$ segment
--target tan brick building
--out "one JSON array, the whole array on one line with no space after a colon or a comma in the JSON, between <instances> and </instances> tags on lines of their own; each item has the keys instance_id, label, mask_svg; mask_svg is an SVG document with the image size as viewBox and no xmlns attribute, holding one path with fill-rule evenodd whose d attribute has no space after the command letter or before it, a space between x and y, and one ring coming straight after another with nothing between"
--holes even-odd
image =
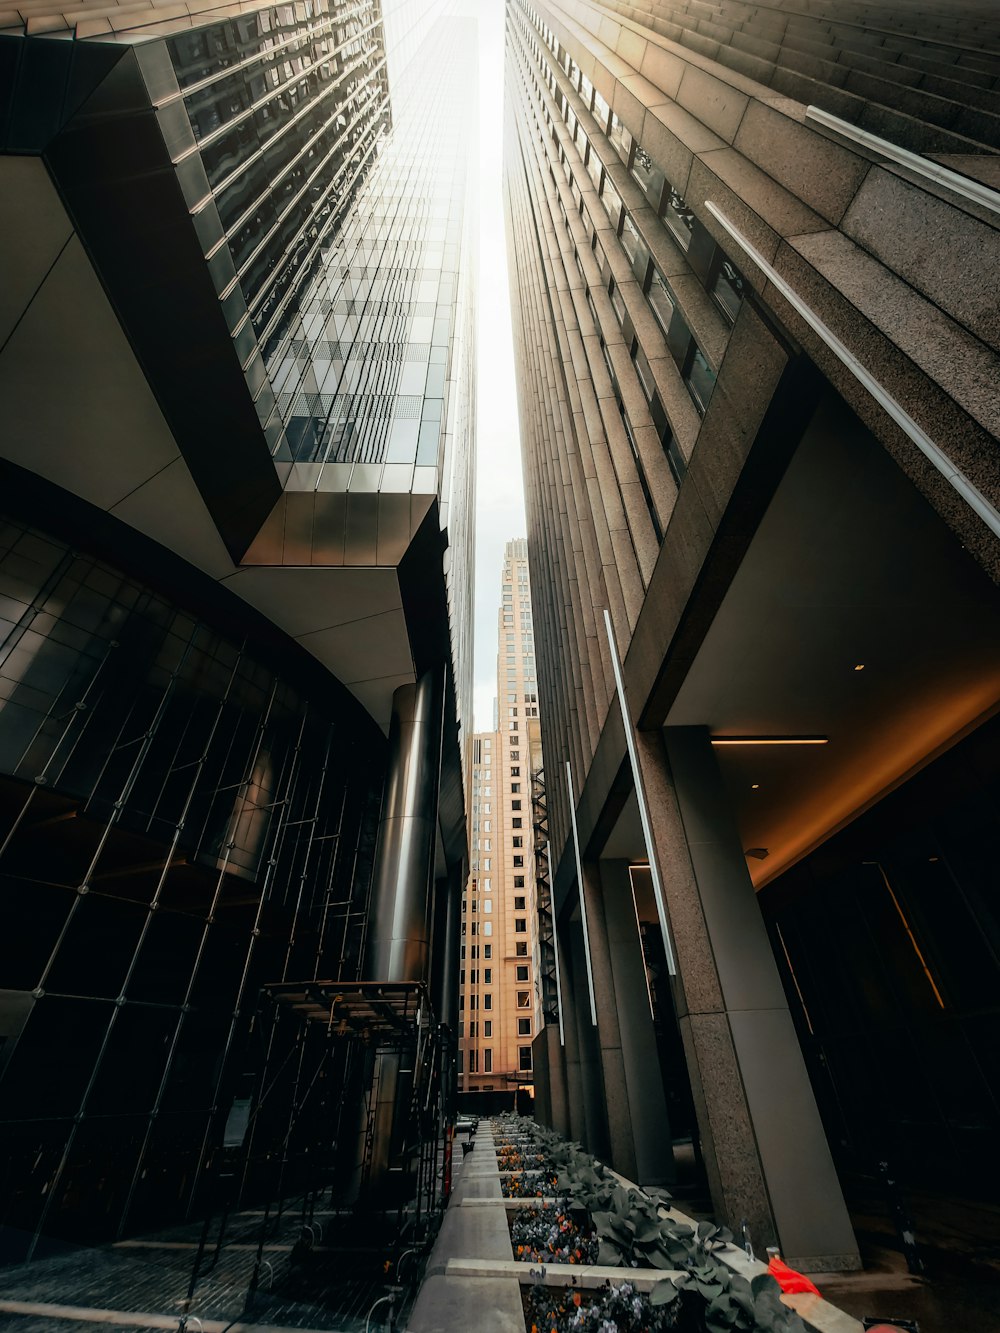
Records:
<instances>
[{"instance_id":1,"label":"tan brick building","mask_svg":"<svg viewBox=\"0 0 1000 1333\"><path fill-rule=\"evenodd\" d=\"M514 539L505 546L498 624L496 730L474 734L473 743L472 786L470 809L470 875L462 907L459 1089L464 1092L512 1089L532 1083L531 1042L540 1027L531 775L541 767L533 630L526 540Z\"/></svg>"}]
</instances>

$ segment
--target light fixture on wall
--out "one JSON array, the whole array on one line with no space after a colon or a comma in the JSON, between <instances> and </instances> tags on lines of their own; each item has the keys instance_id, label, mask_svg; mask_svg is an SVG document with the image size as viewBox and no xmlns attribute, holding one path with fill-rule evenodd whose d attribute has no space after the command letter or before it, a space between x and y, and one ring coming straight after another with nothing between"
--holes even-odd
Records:
<instances>
[{"instance_id":1,"label":"light fixture on wall","mask_svg":"<svg viewBox=\"0 0 1000 1333\"><path fill-rule=\"evenodd\" d=\"M713 746L752 746L775 745L824 745L830 742L827 736L814 735L784 736L768 735L750 735L746 736L728 735L714 735L709 738Z\"/></svg>"}]
</instances>

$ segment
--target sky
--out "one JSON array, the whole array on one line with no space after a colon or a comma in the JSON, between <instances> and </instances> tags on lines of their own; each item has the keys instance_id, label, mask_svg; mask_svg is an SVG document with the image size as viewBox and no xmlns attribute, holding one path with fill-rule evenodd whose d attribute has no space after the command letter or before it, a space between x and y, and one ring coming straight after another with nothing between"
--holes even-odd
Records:
<instances>
[{"instance_id":1,"label":"sky","mask_svg":"<svg viewBox=\"0 0 1000 1333\"><path fill-rule=\"evenodd\" d=\"M478 353L477 418L478 453L477 472L474 700L475 730L492 730L496 680L497 626L503 546L508 539L526 534L511 328L504 216L501 189L503 118L503 0L479 0L480 40L480 224L477 349Z\"/></svg>"}]
</instances>

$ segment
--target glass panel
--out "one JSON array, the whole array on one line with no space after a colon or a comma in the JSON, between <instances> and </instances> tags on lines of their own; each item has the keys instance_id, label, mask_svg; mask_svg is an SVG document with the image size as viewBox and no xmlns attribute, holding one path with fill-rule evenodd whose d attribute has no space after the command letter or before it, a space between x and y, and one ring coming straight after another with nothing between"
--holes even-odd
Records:
<instances>
[{"instance_id":1,"label":"glass panel","mask_svg":"<svg viewBox=\"0 0 1000 1333\"><path fill-rule=\"evenodd\" d=\"M687 250L691 241L693 214L676 190L671 187L664 215L664 221L683 250Z\"/></svg>"},{"instance_id":2,"label":"glass panel","mask_svg":"<svg viewBox=\"0 0 1000 1333\"><path fill-rule=\"evenodd\" d=\"M663 174L646 151L639 144L636 148L631 174L646 194L654 208L658 209L665 179Z\"/></svg>"},{"instance_id":3,"label":"glass panel","mask_svg":"<svg viewBox=\"0 0 1000 1333\"><path fill-rule=\"evenodd\" d=\"M692 349L690 361L685 378L690 392L697 408L703 414L707 407L715 386L716 375L699 348L695 343Z\"/></svg>"},{"instance_id":4,"label":"glass panel","mask_svg":"<svg viewBox=\"0 0 1000 1333\"><path fill-rule=\"evenodd\" d=\"M673 294L666 281L655 264L651 266L649 285L647 295L651 308L665 336L668 332L675 305Z\"/></svg>"}]
</instances>

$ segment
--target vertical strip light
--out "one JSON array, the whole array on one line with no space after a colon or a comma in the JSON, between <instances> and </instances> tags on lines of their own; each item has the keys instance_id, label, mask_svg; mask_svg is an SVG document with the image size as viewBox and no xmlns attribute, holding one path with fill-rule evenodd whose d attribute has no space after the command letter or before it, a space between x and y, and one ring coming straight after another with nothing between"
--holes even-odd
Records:
<instances>
[{"instance_id":1,"label":"vertical strip light","mask_svg":"<svg viewBox=\"0 0 1000 1333\"><path fill-rule=\"evenodd\" d=\"M639 766L634 733L626 701L623 676L610 613L605 607L604 617L611 655L616 687L623 723L627 748L632 772L634 787L664 947L668 971L671 976L676 976L676 962L666 910L664 896L652 834L644 785Z\"/></svg>"},{"instance_id":2,"label":"vertical strip light","mask_svg":"<svg viewBox=\"0 0 1000 1333\"><path fill-rule=\"evenodd\" d=\"M589 932L584 890L582 866L579 843L571 762L567 759L565 764L569 805L575 860L584 943L584 948L587 971L590 1007L593 1026L597 1026L596 1006L590 949Z\"/></svg>"},{"instance_id":3,"label":"vertical strip light","mask_svg":"<svg viewBox=\"0 0 1000 1333\"><path fill-rule=\"evenodd\" d=\"M546 862L549 867L550 881L550 903L552 916L553 944L555 967L555 974L560 1040L560 1046L565 1047L565 1040L559 957L559 950L558 927L556 916L554 897L551 882L551 864L549 844L546 842Z\"/></svg>"}]
</instances>

